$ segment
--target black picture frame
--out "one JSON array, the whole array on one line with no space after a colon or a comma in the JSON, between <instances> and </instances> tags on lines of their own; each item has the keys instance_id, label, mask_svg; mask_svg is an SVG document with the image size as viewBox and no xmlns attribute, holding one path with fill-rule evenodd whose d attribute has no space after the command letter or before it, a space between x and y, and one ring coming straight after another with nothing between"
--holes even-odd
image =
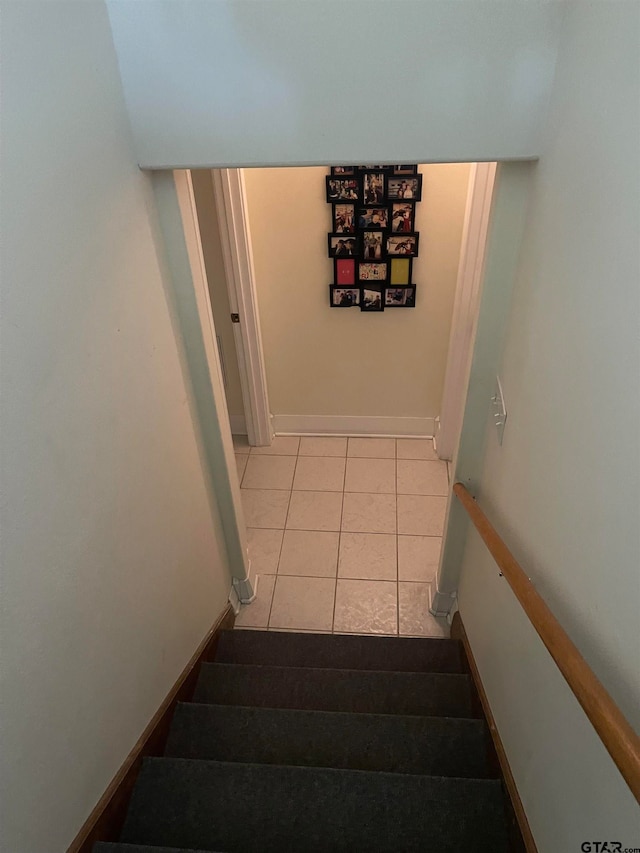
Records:
<instances>
[{"instance_id":1,"label":"black picture frame","mask_svg":"<svg viewBox=\"0 0 640 853\"><path fill-rule=\"evenodd\" d=\"M384 300L385 308L414 308L416 303L416 287L413 283L409 285L402 285L396 286L388 285L385 289Z\"/></svg>"},{"instance_id":2,"label":"black picture frame","mask_svg":"<svg viewBox=\"0 0 640 853\"><path fill-rule=\"evenodd\" d=\"M361 183L358 177L349 176L341 177L335 177L331 175L326 175L326 199L328 203L351 202L356 202L361 201L362 197L361 190ZM351 191L354 195L343 194Z\"/></svg>"},{"instance_id":3,"label":"black picture frame","mask_svg":"<svg viewBox=\"0 0 640 853\"><path fill-rule=\"evenodd\" d=\"M399 201L411 201L416 202L422 200L422 175L418 173L410 176L388 176L386 183L386 197L389 203ZM402 190L402 184L406 184L406 189ZM408 192L412 193L409 195L405 194Z\"/></svg>"},{"instance_id":4,"label":"black picture frame","mask_svg":"<svg viewBox=\"0 0 640 853\"><path fill-rule=\"evenodd\" d=\"M356 228L358 231L367 230L389 230L390 226L390 213L388 205L372 205L364 206L360 205L356 207Z\"/></svg>"},{"instance_id":5,"label":"black picture frame","mask_svg":"<svg viewBox=\"0 0 640 853\"><path fill-rule=\"evenodd\" d=\"M418 168L416 164L405 164L403 165L394 165L392 168L392 174L395 176L409 175L413 175L417 174L417 168Z\"/></svg>"},{"instance_id":6,"label":"black picture frame","mask_svg":"<svg viewBox=\"0 0 640 853\"><path fill-rule=\"evenodd\" d=\"M394 234L405 233L413 233L415 230L415 215L416 209L415 202L411 201L396 201L390 203L389 208L390 232ZM403 212L408 210L409 212L408 218L410 227L406 227L407 216ZM395 227L400 224L400 228Z\"/></svg>"},{"instance_id":7,"label":"black picture frame","mask_svg":"<svg viewBox=\"0 0 640 853\"><path fill-rule=\"evenodd\" d=\"M356 202L351 202L341 202L333 203L332 208L332 230L334 234L340 233L353 234L357 231L356 213L357 207ZM350 221L351 225L350 230L343 230L346 226L345 221Z\"/></svg>"},{"instance_id":8,"label":"black picture frame","mask_svg":"<svg viewBox=\"0 0 640 853\"><path fill-rule=\"evenodd\" d=\"M384 205L386 198L386 182L388 175L382 170L373 170L363 172L361 178L362 182L361 187L361 197L363 204L371 207Z\"/></svg>"},{"instance_id":9,"label":"black picture frame","mask_svg":"<svg viewBox=\"0 0 640 853\"><path fill-rule=\"evenodd\" d=\"M417 257L419 252L419 232L396 232L394 233L387 233L386 238L386 254L388 258L401 257ZM407 244L407 248L399 250L397 249L402 243ZM410 245L412 250L407 250Z\"/></svg>"},{"instance_id":10,"label":"black picture frame","mask_svg":"<svg viewBox=\"0 0 640 853\"><path fill-rule=\"evenodd\" d=\"M385 286L375 283L361 287L360 306L360 311L375 313L384 311L385 307ZM371 301L368 295L374 293L379 295L377 300Z\"/></svg>"},{"instance_id":11,"label":"black picture frame","mask_svg":"<svg viewBox=\"0 0 640 853\"><path fill-rule=\"evenodd\" d=\"M357 171L361 172L370 171L382 171L391 173L394 167L391 165L357 165Z\"/></svg>"},{"instance_id":12,"label":"black picture frame","mask_svg":"<svg viewBox=\"0 0 640 853\"><path fill-rule=\"evenodd\" d=\"M353 258L360 257L361 247L361 241L360 236L356 234L334 233L328 233L328 258Z\"/></svg>"},{"instance_id":13,"label":"black picture frame","mask_svg":"<svg viewBox=\"0 0 640 853\"><path fill-rule=\"evenodd\" d=\"M379 229L367 229L359 232L360 241L359 245L360 251L360 256L363 260L372 262L381 261L386 258L386 240L387 232Z\"/></svg>"},{"instance_id":14,"label":"black picture frame","mask_svg":"<svg viewBox=\"0 0 640 853\"><path fill-rule=\"evenodd\" d=\"M331 175L334 176L345 176L343 177L354 176L356 173L356 167L352 165L350 166L331 166Z\"/></svg>"},{"instance_id":15,"label":"black picture frame","mask_svg":"<svg viewBox=\"0 0 640 853\"><path fill-rule=\"evenodd\" d=\"M357 274L359 285L363 287L363 283L372 283L383 286L387 283L389 276L389 264L387 260L379 261L370 261L360 260L357 264Z\"/></svg>"},{"instance_id":16,"label":"black picture frame","mask_svg":"<svg viewBox=\"0 0 640 853\"><path fill-rule=\"evenodd\" d=\"M346 308L359 307L361 302L362 290L360 286L348 286L329 284L329 303L331 308ZM350 301L344 298L345 294L353 294L355 301Z\"/></svg>"}]
</instances>

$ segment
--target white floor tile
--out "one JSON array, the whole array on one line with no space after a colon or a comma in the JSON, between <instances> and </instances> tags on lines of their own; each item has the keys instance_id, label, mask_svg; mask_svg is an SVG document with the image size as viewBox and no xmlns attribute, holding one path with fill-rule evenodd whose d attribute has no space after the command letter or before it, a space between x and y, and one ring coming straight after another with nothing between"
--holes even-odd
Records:
<instances>
[{"instance_id":1,"label":"white floor tile","mask_svg":"<svg viewBox=\"0 0 640 853\"><path fill-rule=\"evenodd\" d=\"M255 600L250 604L241 606L241 610L235 620L235 627L239 628L244 627L267 628L273 595L275 581L276 579L274 575L258 575L257 593Z\"/></svg>"},{"instance_id":2,"label":"white floor tile","mask_svg":"<svg viewBox=\"0 0 640 853\"><path fill-rule=\"evenodd\" d=\"M337 583L334 625L334 631L339 632L378 634L397 634L397 583L387 581L351 580L338 579Z\"/></svg>"},{"instance_id":3,"label":"white floor tile","mask_svg":"<svg viewBox=\"0 0 640 853\"><path fill-rule=\"evenodd\" d=\"M448 495L448 481L446 463L438 461L408 460L397 460L397 494L414 495Z\"/></svg>"},{"instance_id":4,"label":"white floor tile","mask_svg":"<svg viewBox=\"0 0 640 853\"><path fill-rule=\"evenodd\" d=\"M296 456L255 456L251 453L246 467L241 486L245 489L278 489L290 490L292 486L296 460Z\"/></svg>"},{"instance_id":5,"label":"white floor tile","mask_svg":"<svg viewBox=\"0 0 640 853\"><path fill-rule=\"evenodd\" d=\"M398 578L402 581L429 582L435 579L439 563L442 541L442 537L430 536L398 535Z\"/></svg>"},{"instance_id":6,"label":"white floor tile","mask_svg":"<svg viewBox=\"0 0 640 853\"><path fill-rule=\"evenodd\" d=\"M260 575L267 575L276 574L278 566L284 531L280 529L264 529L247 527L248 551L251 562L251 571Z\"/></svg>"},{"instance_id":7,"label":"white floor tile","mask_svg":"<svg viewBox=\"0 0 640 853\"><path fill-rule=\"evenodd\" d=\"M396 533L396 495L353 493L345 493L342 520L342 530L351 532L380 533Z\"/></svg>"},{"instance_id":8,"label":"white floor tile","mask_svg":"<svg viewBox=\"0 0 640 853\"><path fill-rule=\"evenodd\" d=\"M298 457L293 488L299 490L332 491L342 492L344 487L345 458L313 457Z\"/></svg>"},{"instance_id":9,"label":"white floor tile","mask_svg":"<svg viewBox=\"0 0 640 853\"><path fill-rule=\"evenodd\" d=\"M395 459L396 453L396 440L391 438L349 438L347 455L351 457L384 458Z\"/></svg>"},{"instance_id":10,"label":"white floor tile","mask_svg":"<svg viewBox=\"0 0 640 853\"><path fill-rule=\"evenodd\" d=\"M436 536L442 536L447 502L447 497L433 496L397 495L398 534Z\"/></svg>"},{"instance_id":11,"label":"white floor tile","mask_svg":"<svg viewBox=\"0 0 640 853\"><path fill-rule=\"evenodd\" d=\"M347 462L345 484L344 488L346 492L358 492L395 494L396 488L396 459L352 458L348 458Z\"/></svg>"},{"instance_id":12,"label":"white floor tile","mask_svg":"<svg viewBox=\"0 0 640 853\"><path fill-rule=\"evenodd\" d=\"M233 435L232 438L235 452L240 453L249 454L251 448L248 443L248 439L246 435Z\"/></svg>"},{"instance_id":13,"label":"white floor tile","mask_svg":"<svg viewBox=\"0 0 640 853\"><path fill-rule=\"evenodd\" d=\"M241 489L242 503L247 527L280 529L284 528L290 496L290 492L286 491L247 489Z\"/></svg>"},{"instance_id":14,"label":"white floor tile","mask_svg":"<svg viewBox=\"0 0 640 853\"><path fill-rule=\"evenodd\" d=\"M399 633L404 636L449 637L449 627L445 618L436 618L429 611L429 584L400 582L398 591L399 601Z\"/></svg>"},{"instance_id":15,"label":"white floor tile","mask_svg":"<svg viewBox=\"0 0 640 853\"><path fill-rule=\"evenodd\" d=\"M335 589L335 580L331 578L297 577L278 575L268 627L294 629L331 630L332 625Z\"/></svg>"},{"instance_id":16,"label":"white floor tile","mask_svg":"<svg viewBox=\"0 0 640 853\"><path fill-rule=\"evenodd\" d=\"M438 461L438 457L434 447L432 439L397 439L397 459L404 459L427 460Z\"/></svg>"},{"instance_id":17,"label":"white floor tile","mask_svg":"<svg viewBox=\"0 0 640 853\"><path fill-rule=\"evenodd\" d=\"M249 458L249 454L245 453L235 452L235 456L236 464L238 475L239 480L241 481Z\"/></svg>"},{"instance_id":18,"label":"white floor tile","mask_svg":"<svg viewBox=\"0 0 640 853\"><path fill-rule=\"evenodd\" d=\"M299 456L316 456L345 457L347 449L347 438L339 437L325 437L303 436L300 443L299 452Z\"/></svg>"},{"instance_id":19,"label":"white floor tile","mask_svg":"<svg viewBox=\"0 0 640 853\"><path fill-rule=\"evenodd\" d=\"M277 573L284 575L310 576L323 577L336 577L338 555L338 544L341 535L337 532L332 532L300 530L287 530L284 535L284 539Z\"/></svg>"},{"instance_id":20,"label":"white floor tile","mask_svg":"<svg viewBox=\"0 0 640 853\"><path fill-rule=\"evenodd\" d=\"M286 525L287 529L333 531L340 531L343 494L337 492L301 491L293 491Z\"/></svg>"},{"instance_id":21,"label":"white floor tile","mask_svg":"<svg viewBox=\"0 0 640 853\"><path fill-rule=\"evenodd\" d=\"M338 567L338 576L344 578L382 580L397 580L397 550L396 536L392 534L378 534L342 532L340 539L340 547Z\"/></svg>"},{"instance_id":22,"label":"white floor tile","mask_svg":"<svg viewBox=\"0 0 640 853\"><path fill-rule=\"evenodd\" d=\"M251 450L252 455L268 455L295 456L297 455L300 441L299 437L293 436L275 436L270 446L253 447Z\"/></svg>"}]
</instances>

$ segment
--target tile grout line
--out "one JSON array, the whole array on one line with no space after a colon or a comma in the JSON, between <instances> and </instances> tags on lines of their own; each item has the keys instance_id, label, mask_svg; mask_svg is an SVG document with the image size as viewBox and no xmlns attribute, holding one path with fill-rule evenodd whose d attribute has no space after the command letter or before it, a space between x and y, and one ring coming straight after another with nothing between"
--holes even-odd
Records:
<instances>
[{"instance_id":1,"label":"tile grout line","mask_svg":"<svg viewBox=\"0 0 640 853\"><path fill-rule=\"evenodd\" d=\"M287 505L287 510L285 516L283 532L276 570L273 591L267 621L266 629L269 630L270 626L270 622L279 574L281 556L284 545L284 539L287 529L286 524L287 524L290 507L293 491L293 484L297 467L298 455L296 453L293 475L289 492L289 499ZM299 450L300 441L297 446Z\"/></svg>"},{"instance_id":2,"label":"tile grout line","mask_svg":"<svg viewBox=\"0 0 640 853\"><path fill-rule=\"evenodd\" d=\"M340 520L338 536L338 549L336 565L336 572L334 590L334 596L332 617L331 632L333 635L335 632L335 618L337 599L337 589L340 555L342 532L344 509L344 503L346 479L348 454L347 456L346 454L343 478L343 485L341 505ZM347 455L348 453L348 439L347 441Z\"/></svg>"}]
</instances>

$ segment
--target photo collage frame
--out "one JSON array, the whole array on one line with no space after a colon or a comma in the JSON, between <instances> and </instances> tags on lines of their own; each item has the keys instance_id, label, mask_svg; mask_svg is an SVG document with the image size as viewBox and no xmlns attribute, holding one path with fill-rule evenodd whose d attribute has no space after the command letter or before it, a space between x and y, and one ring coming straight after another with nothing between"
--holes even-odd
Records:
<instances>
[{"instance_id":1,"label":"photo collage frame","mask_svg":"<svg viewBox=\"0 0 640 853\"><path fill-rule=\"evenodd\" d=\"M416 301L416 286L412 279L413 258L418 256L420 235L415 229L416 204L422 199L422 177L416 164L389 166L333 166L326 178L326 202L331 205L331 230L328 234L327 250L335 268L333 282L329 287L329 304L333 308L356 307L365 312L375 312L397 307L413 308Z\"/></svg>"}]
</instances>

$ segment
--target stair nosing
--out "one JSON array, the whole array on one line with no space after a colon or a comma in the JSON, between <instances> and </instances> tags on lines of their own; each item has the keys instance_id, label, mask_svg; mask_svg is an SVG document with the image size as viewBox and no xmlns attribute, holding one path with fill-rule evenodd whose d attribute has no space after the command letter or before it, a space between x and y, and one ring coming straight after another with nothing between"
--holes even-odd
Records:
<instances>
[{"instance_id":1,"label":"stair nosing","mask_svg":"<svg viewBox=\"0 0 640 853\"><path fill-rule=\"evenodd\" d=\"M360 717L373 718L378 717L386 719L402 720L443 720L455 722L470 722L480 728L486 728L485 718L463 716L455 717L447 715L389 713L331 710L304 708L294 708L247 705L238 704L210 703L198 701L177 702L177 706L226 709L227 710L236 708L256 712L275 712L295 714L313 714L340 715L350 717Z\"/></svg>"},{"instance_id":2,"label":"stair nosing","mask_svg":"<svg viewBox=\"0 0 640 853\"><path fill-rule=\"evenodd\" d=\"M418 780L433 779L444 780L448 783L461 782L465 784L472 782L479 783L488 783L494 786L501 785L501 779L497 777L492 778L451 776L431 774L401 773L383 770L365 770L346 768L283 764L266 764L258 762L245 762L221 761L213 759L185 758L170 756L145 756L142 761L143 767L162 762L176 762L205 764L235 768L249 767L264 768L267 772L280 769L299 771L307 773L326 772L337 774L357 774L363 776L374 776L378 778L382 776L407 778Z\"/></svg>"},{"instance_id":3,"label":"stair nosing","mask_svg":"<svg viewBox=\"0 0 640 853\"><path fill-rule=\"evenodd\" d=\"M465 672L445 672L428 670L424 671L390 670L356 669L345 667L290 666L286 665L245 663L229 661L214 661L203 662L202 668L215 666L220 667L250 667L264 669L274 669L290 671L307 671L311 670L321 672L357 673L366 675L375 674L390 676L396 675L417 676L437 676L463 678L469 682L471 676Z\"/></svg>"}]
</instances>

